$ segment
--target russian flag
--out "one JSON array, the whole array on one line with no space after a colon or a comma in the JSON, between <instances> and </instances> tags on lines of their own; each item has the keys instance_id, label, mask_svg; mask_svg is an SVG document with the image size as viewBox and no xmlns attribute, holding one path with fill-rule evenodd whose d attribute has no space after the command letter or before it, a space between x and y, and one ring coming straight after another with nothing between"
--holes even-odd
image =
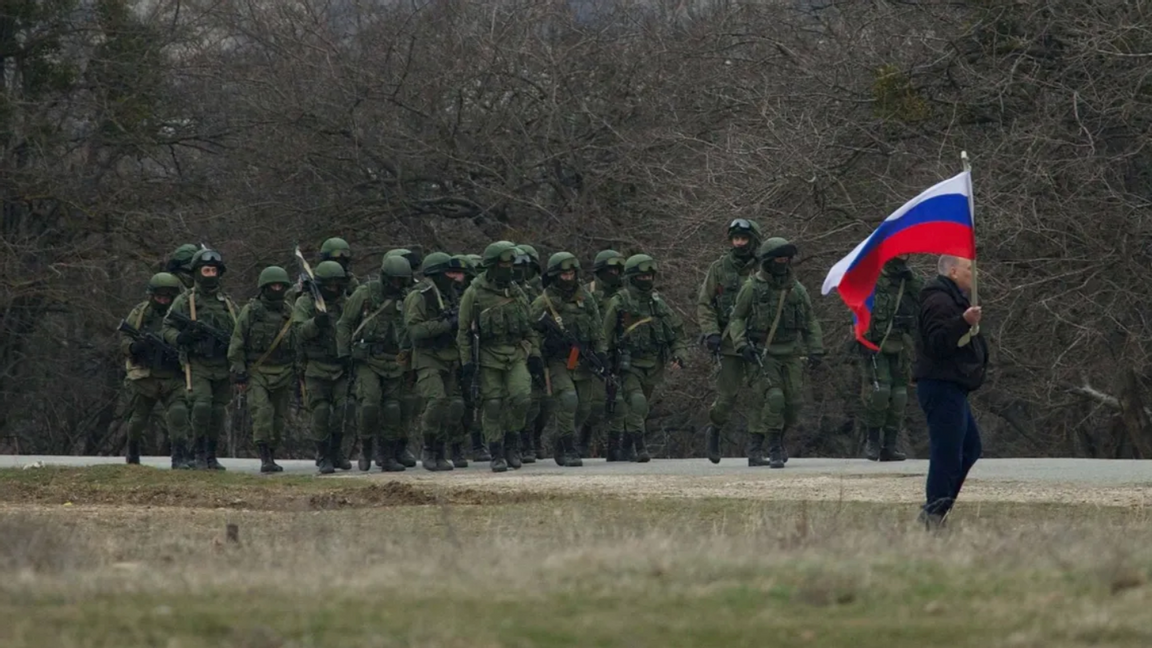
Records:
<instances>
[{"instance_id":1,"label":"russian flag","mask_svg":"<svg viewBox=\"0 0 1152 648\"><path fill-rule=\"evenodd\" d=\"M922 254L951 255L975 260L975 247L971 175L965 171L926 190L893 213L865 240L832 267L823 283L822 294L826 295L835 288L853 314L855 338L869 348L878 351L877 346L864 338L870 328L874 289L883 265L889 260L903 254Z\"/></svg>"}]
</instances>

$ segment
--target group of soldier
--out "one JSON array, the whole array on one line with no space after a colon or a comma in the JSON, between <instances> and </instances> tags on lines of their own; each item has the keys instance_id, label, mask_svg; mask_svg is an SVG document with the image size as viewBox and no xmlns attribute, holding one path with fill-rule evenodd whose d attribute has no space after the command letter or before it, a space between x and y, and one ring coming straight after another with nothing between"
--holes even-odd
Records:
<instances>
[{"instance_id":1,"label":"group of soldier","mask_svg":"<svg viewBox=\"0 0 1152 648\"><path fill-rule=\"evenodd\" d=\"M352 250L345 240L333 237L323 243L314 270L297 249L303 272L296 282L281 265L265 267L258 276L256 296L240 309L222 288L227 266L218 250L182 244L148 283L148 299L134 308L120 326L130 399L127 462L139 463L141 435L156 404L165 411L173 469L223 470L216 456L230 400L239 395L246 403L263 473L283 470L275 461L294 393L302 399L321 475L351 469L352 447L358 445L358 469L397 472L417 465L408 437L419 434L422 467L443 472L477 461L500 473L546 457L544 431L554 427L551 452L558 466L580 467L595 434L604 436L607 461L650 461L644 430L650 402L666 371L685 367L690 343L680 319L655 288L658 262L649 255L599 251L586 284L578 257L557 251L542 265L536 248L503 240L490 244L481 255L420 254L404 248L385 253L378 276L362 282L351 271ZM706 452L713 463L720 462L720 438L744 386L751 386L748 464L780 467L788 460L782 439L799 414L805 363L818 366L824 352L821 331L806 290L792 274L796 247L781 238L762 239L758 224L739 218L727 227L730 249L710 267L697 301L700 339L718 363L716 400L710 410ZM914 332L918 280L901 260L887 265L874 299L872 333L881 350L862 365L870 460L903 460L895 442L906 401L908 354Z\"/></svg>"}]
</instances>

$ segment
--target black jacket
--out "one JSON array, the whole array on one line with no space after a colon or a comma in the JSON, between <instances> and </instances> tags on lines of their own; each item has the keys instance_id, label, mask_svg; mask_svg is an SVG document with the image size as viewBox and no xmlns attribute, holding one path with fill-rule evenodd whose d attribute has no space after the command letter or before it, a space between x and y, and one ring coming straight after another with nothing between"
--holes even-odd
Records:
<instances>
[{"instance_id":1,"label":"black jacket","mask_svg":"<svg viewBox=\"0 0 1152 648\"><path fill-rule=\"evenodd\" d=\"M952 280L943 276L938 276L923 288L920 295L919 332L913 376L915 380L929 379L955 382L968 391L977 390L984 382L988 361L988 348L983 334L972 337L967 345L958 348L958 343L970 328L962 315L970 306L969 300Z\"/></svg>"}]
</instances>

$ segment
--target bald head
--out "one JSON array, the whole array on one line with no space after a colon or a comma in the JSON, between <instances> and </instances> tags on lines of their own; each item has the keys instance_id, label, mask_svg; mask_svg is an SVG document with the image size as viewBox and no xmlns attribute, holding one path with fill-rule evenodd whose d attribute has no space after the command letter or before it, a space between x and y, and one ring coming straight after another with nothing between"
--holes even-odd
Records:
<instances>
[{"instance_id":1,"label":"bald head","mask_svg":"<svg viewBox=\"0 0 1152 648\"><path fill-rule=\"evenodd\" d=\"M971 260L956 256L948 255L941 255L938 262L937 270L939 275L947 277L957 284L958 287L965 293L969 293L971 289L972 279L972 264Z\"/></svg>"}]
</instances>

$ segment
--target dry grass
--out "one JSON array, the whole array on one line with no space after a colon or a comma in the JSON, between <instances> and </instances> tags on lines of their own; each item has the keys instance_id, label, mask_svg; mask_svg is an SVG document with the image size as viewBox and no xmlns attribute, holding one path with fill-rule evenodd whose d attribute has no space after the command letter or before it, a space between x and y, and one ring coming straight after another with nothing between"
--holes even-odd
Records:
<instances>
[{"instance_id":1,"label":"dry grass","mask_svg":"<svg viewBox=\"0 0 1152 648\"><path fill-rule=\"evenodd\" d=\"M1152 570L1152 524L1145 509L989 504L961 507L947 532L931 536L913 524L911 507L848 502L754 502L726 499L527 498L516 502L477 498L463 504L415 486L406 503L336 510L294 510L263 499L267 507L244 510L201 505L136 507L108 504L8 503L0 511L0 645L7 646L506 646L966 646L1144 646L1152 644L1152 595L1146 582ZM256 485L290 497L337 492L361 502L345 480L282 481L275 486L231 476L210 488L218 497L248 497ZM25 485L83 479L63 472L38 478L20 475ZM147 480L139 471L120 470L114 479ZM226 541L227 524L238 525L240 543ZM168 487L202 478L177 475ZM0 473L0 491L11 485L11 475Z\"/></svg>"}]
</instances>

